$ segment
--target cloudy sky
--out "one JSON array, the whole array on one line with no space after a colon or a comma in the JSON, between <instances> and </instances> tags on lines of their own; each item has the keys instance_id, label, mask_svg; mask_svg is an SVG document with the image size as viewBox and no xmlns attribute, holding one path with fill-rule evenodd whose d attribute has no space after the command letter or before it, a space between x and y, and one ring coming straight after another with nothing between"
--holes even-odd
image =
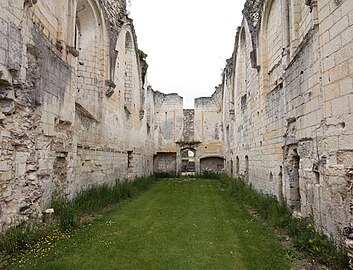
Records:
<instances>
[{"instance_id":1,"label":"cloudy sky","mask_svg":"<svg viewBox=\"0 0 353 270\"><path fill-rule=\"evenodd\" d=\"M149 65L148 80L154 90L158 90L165 93L177 93L184 97L184 108L193 108L194 98L211 95L214 91L214 87L221 82L221 75L226 59L231 56L237 27L241 24L242 17L241 13L245 0L219 0L215 1L207 0L180 0L176 1L166 0L131 0L129 6L130 16L133 20L138 39L139 48L148 54L147 61Z\"/></svg>"}]
</instances>

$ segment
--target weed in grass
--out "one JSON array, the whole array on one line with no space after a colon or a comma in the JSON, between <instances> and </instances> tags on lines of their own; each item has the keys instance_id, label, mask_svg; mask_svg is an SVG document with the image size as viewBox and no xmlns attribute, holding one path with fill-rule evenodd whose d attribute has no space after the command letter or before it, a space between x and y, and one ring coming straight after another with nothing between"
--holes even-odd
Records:
<instances>
[{"instance_id":1,"label":"weed in grass","mask_svg":"<svg viewBox=\"0 0 353 270\"><path fill-rule=\"evenodd\" d=\"M78 226L77 217L76 211L74 206L73 203L62 197L56 197L52 202L52 206L55 210L55 211L59 218L59 221L61 229L66 230L70 230Z\"/></svg>"},{"instance_id":2,"label":"weed in grass","mask_svg":"<svg viewBox=\"0 0 353 270\"><path fill-rule=\"evenodd\" d=\"M128 198L132 198L134 194L144 190L156 179L152 177L143 177L130 181L127 180L123 181L116 180L115 185L110 185L106 184L94 186L81 192L71 201L60 198L54 200L52 206L56 211L60 218L61 228L65 230L73 228L77 226L77 216L79 215L95 213L102 210L107 207Z\"/></svg>"},{"instance_id":3,"label":"weed in grass","mask_svg":"<svg viewBox=\"0 0 353 270\"><path fill-rule=\"evenodd\" d=\"M24 249L35 242L39 239L51 233L51 231L55 228L55 224L51 223L41 224L33 220L31 220L9 229L4 233L0 235L0 252L7 254L13 254L19 251Z\"/></svg>"}]
</instances>

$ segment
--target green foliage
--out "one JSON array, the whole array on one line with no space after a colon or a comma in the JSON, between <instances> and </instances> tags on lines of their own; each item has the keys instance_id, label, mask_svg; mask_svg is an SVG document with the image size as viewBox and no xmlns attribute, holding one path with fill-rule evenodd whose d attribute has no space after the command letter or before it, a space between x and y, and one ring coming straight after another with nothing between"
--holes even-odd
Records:
<instances>
[{"instance_id":1,"label":"green foliage","mask_svg":"<svg viewBox=\"0 0 353 270\"><path fill-rule=\"evenodd\" d=\"M176 178L179 176L174 172L158 172L154 174L154 177L159 179L164 178Z\"/></svg>"},{"instance_id":2,"label":"green foliage","mask_svg":"<svg viewBox=\"0 0 353 270\"><path fill-rule=\"evenodd\" d=\"M342 246L336 245L334 241L325 235L318 233L315 229L315 225L312 218L309 222L292 217L292 212L284 202L278 202L276 198L272 196L260 193L240 180L235 180L223 175L221 181L222 188L227 189L236 202L246 207L249 207L255 210L260 217L274 227L285 231L292 239L293 245L298 251L302 252L311 258L316 260L326 265L332 269L348 269L348 259L346 251Z\"/></svg>"},{"instance_id":3,"label":"green foliage","mask_svg":"<svg viewBox=\"0 0 353 270\"><path fill-rule=\"evenodd\" d=\"M138 52L139 57L140 59L145 61L148 56L144 51L139 49Z\"/></svg>"}]
</instances>

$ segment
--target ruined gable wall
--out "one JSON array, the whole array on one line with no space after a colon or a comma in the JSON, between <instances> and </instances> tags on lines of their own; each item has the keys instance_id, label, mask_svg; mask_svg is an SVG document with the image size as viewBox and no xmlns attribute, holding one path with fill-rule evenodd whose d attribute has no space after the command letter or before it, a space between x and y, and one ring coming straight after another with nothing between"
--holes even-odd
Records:
<instances>
[{"instance_id":1,"label":"ruined gable wall","mask_svg":"<svg viewBox=\"0 0 353 270\"><path fill-rule=\"evenodd\" d=\"M196 172L200 172L200 159L208 156L219 155L223 156L223 136L222 113L222 99L223 91L221 87L217 87L215 93L210 97L203 97L195 99L195 103L194 130L195 141L200 143L196 150Z\"/></svg>"},{"instance_id":2,"label":"ruined gable wall","mask_svg":"<svg viewBox=\"0 0 353 270\"><path fill-rule=\"evenodd\" d=\"M183 98L176 94L163 94L158 91L155 95L155 111L156 122L155 129L159 130L155 135L156 143L157 148L158 146L158 152L176 152L176 142L181 141L182 137L183 119Z\"/></svg>"},{"instance_id":3,"label":"ruined gable wall","mask_svg":"<svg viewBox=\"0 0 353 270\"><path fill-rule=\"evenodd\" d=\"M155 148L154 165L154 171L157 172L162 171L166 172L179 173L181 166L181 159L179 146L176 142L181 142L183 137L183 98L176 94L166 94L156 91L153 98L155 114L154 115L155 119L154 123L153 132Z\"/></svg>"},{"instance_id":4,"label":"ruined gable wall","mask_svg":"<svg viewBox=\"0 0 353 270\"><path fill-rule=\"evenodd\" d=\"M235 48L236 59L234 63L235 77L235 120L234 143L230 142L227 151L227 159L235 161L239 158L239 166L233 161L233 172L237 172L258 189L279 197L283 196L299 215L306 217L313 214L317 226L327 232L339 237L350 219L350 182L347 173L352 165L350 155L352 147L351 125L347 125L351 118L351 102L350 98L352 90L350 67L352 55L346 45L351 43L351 35L352 23L349 18L353 8L349 1L338 1L321 2L311 1L311 8L300 1L289 1L289 20L278 11L284 10L283 1L263 1L258 10L258 16L252 9L252 17L245 13L246 20L242 25L246 38L239 37L239 45ZM225 125L233 123L225 118ZM246 54L241 54L242 49Z\"/></svg>"}]
</instances>

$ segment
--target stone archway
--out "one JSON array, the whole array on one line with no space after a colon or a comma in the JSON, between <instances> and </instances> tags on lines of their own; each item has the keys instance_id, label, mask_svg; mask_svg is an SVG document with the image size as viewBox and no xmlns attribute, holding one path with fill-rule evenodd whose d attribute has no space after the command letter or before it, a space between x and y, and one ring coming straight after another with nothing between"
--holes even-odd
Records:
<instances>
[{"instance_id":1,"label":"stone archway","mask_svg":"<svg viewBox=\"0 0 353 270\"><path fill-rule=\"evenodd\" d=\"M196 171L195 166L196 150L192 148L186 148L181 150L181 174L184 175L194 175Z\"/></svg>"}]
</instances>

